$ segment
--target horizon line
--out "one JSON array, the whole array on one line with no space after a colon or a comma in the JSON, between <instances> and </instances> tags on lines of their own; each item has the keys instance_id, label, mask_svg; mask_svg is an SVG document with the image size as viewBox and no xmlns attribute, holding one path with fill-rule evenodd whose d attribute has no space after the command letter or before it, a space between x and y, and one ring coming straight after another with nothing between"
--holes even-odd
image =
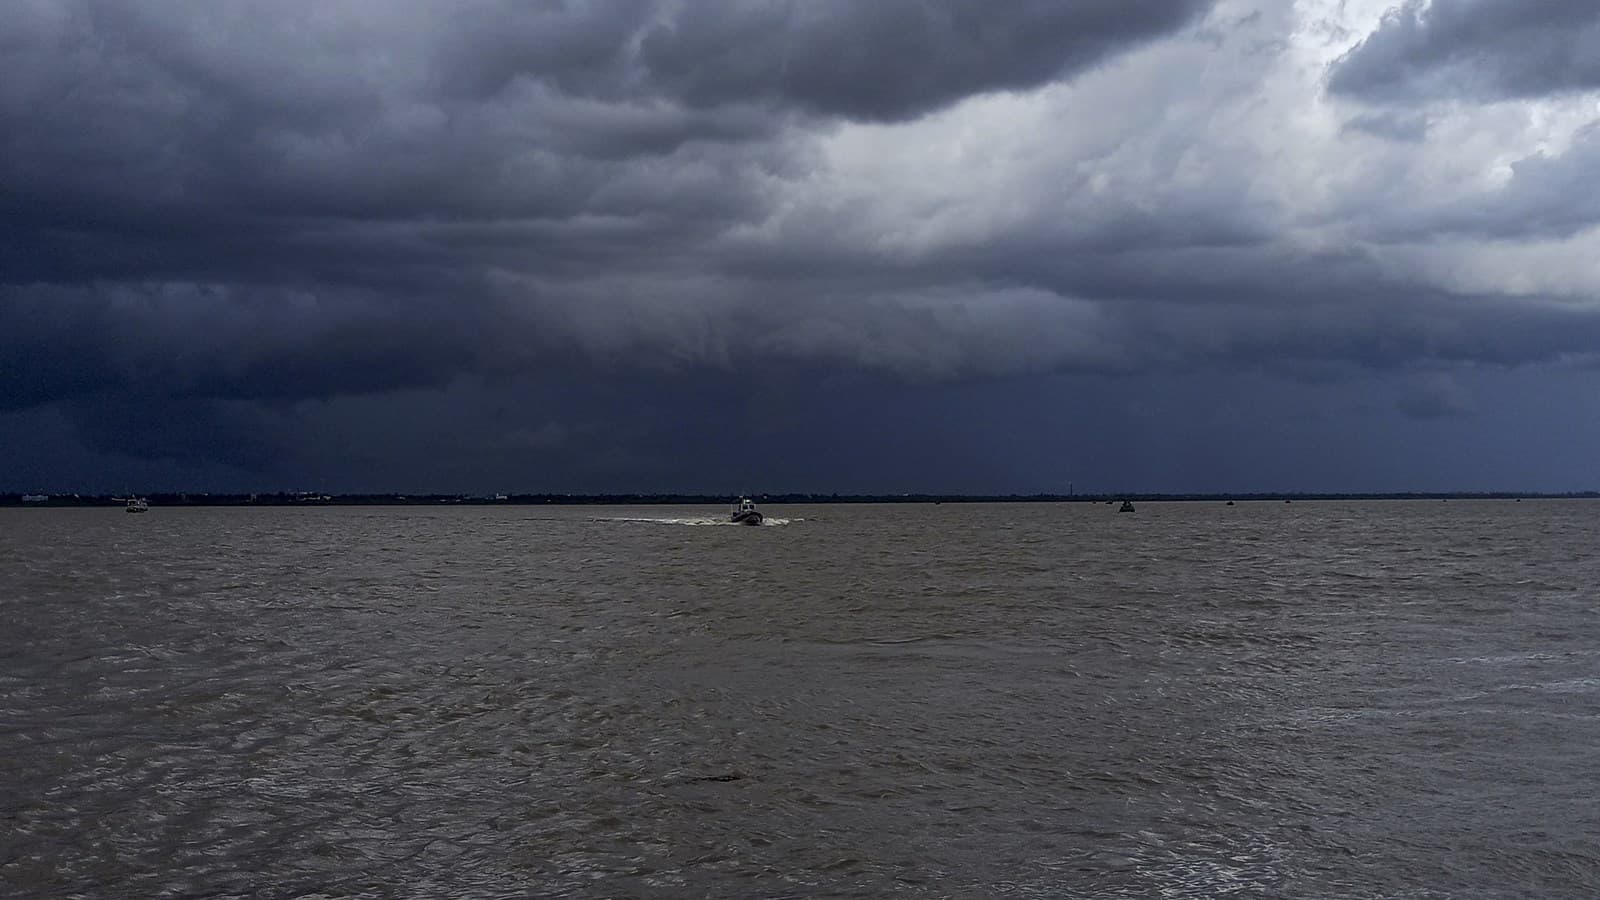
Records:
<instances>
[{"instance_id":1,"label":"horizon line","mask_svg":"<svg viewBox=\"0 0 1600 900\"><path fill-rule=\"evenodd\" d=\"M169 506L427 505L432 504L493 505L711 505L747 497L774 504L1085 502L1141 501L1148 502L1376 500L1445 500L1598 499L1600 491L1300 491L1188 492L992 493L899 492L891 493L750 492L740 493L671 492L551 492L496 494L441 492L346 492L298 491L246 492L163 491L140 494L9 492L0 492L0 506L55 507L114 505L136 495Z\"/></svg>"}]
</instances>

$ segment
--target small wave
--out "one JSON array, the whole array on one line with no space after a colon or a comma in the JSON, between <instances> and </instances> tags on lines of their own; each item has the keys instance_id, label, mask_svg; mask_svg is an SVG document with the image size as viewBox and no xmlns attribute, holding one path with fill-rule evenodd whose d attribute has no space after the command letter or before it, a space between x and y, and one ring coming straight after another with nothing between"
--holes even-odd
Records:
<instances>
[{"instance_id":1,"label":"small wave","mask_svg":"<svg viewBox=\"0 0 1600 900\"><path fill-rule=\"evenodd\" d=\"M1496 665L1519 664L1546 662L1579 655L1593 655L1592 653L1577 651L1536 650L1516 653L1446 658L1448 662L1459 664L1477 664Z\"/></svg>"},{"instance_id":2,"label":"small wave","mask_svg":"<svg viewBox=\"0 0 1600 900\"><path fill-rule=\"evenodd\" d=\"M1513 688L1521 688L1554 693L1594 693L1600 689L1600 678L1590 677L1579 678L1522 685L1512 685Z\"/></svg>"}]
</instances>

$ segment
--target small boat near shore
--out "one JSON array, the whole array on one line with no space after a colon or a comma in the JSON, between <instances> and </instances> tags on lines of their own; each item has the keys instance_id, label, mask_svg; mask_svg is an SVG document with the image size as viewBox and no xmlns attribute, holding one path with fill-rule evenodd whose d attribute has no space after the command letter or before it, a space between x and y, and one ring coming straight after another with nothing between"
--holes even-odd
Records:
<instances>
[{"instance_id":1,"label":"small boat near shore","mask_svg":"<svg viewBox=\"0 0 1600 900\"><path fill-rule=\"evenodd\" d=\"M143 513L149 511L149 505L147 499L136 497L128 498L113 498L125 501L125 512L130 513Z\"/></svg>"},{"instance_id":2,"label":"small boat near shore","mask_svg":"<svg viewBox=\"0 0 1600 900\"><path fill-rule=\"evenodd\" d=\"M757 509L752 501L746 498L741 498L731 516L731 521L736 524L753 525L761 525L764 521L764 515Z\"/></svg>"}]
</instances>

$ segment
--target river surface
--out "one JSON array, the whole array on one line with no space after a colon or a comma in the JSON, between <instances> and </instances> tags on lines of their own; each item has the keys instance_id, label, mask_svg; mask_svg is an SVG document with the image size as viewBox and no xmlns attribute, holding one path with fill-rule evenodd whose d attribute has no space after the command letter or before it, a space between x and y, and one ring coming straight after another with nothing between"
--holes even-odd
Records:
<instances>
[{"instance_id":1,"label":"river surface","mask_svg":"<svg viewBox=\"0 0 1600 900\"><path fill-rule=\"evenodd\" d=\"M723 509L526 507L70 510L0 509L0 895L10 898L111 897L1600 897L1600 503L1590 501L1142 503L1132 515L1091 504L768 507L782 525L715 528Z\"/></svg>"}]
</instances>

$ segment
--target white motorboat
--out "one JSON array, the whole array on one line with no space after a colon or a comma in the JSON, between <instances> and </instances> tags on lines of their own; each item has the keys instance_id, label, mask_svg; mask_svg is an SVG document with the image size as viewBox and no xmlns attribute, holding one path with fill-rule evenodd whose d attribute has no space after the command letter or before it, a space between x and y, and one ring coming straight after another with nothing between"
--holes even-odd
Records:
<instances>
[{"instance_id":1,"label":"white motorboat","mask_svg":"<svg viewBox=\"0 0 1600 900\"><path fill-rule=\"evenodd\" d=\"M741 498L731 516L731 521L736 524L755 525L763 525L764 515L757 510L752 500Z\"/></svg>"}]
</instances>

